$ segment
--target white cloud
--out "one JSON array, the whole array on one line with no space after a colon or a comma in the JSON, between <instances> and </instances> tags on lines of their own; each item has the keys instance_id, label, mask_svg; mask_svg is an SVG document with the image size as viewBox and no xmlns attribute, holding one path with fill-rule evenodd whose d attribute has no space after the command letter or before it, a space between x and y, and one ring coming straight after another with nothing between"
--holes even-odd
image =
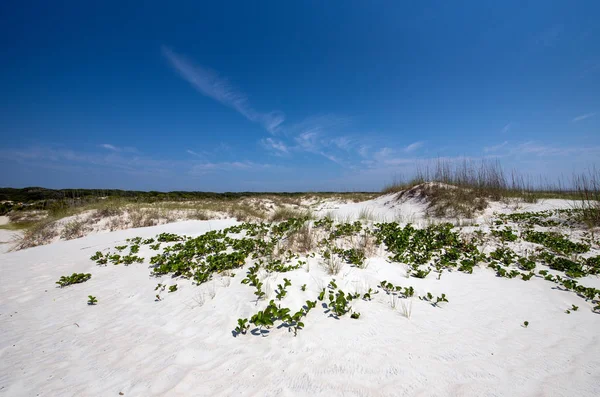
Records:
<instances>
[{"instance_id":1,"label":"white cloud","mask_svg":"<svg viewBox=\"0 0 600 397\"><path fill-rule=\"evenodd\" d=\"M347 151L351 149L352 145L352 140L348 137L344 136L340 136L332 139L331 142L334 146L338 147L339 149Z\"/></svg>"},{"instance_id":2,"label":"white cloud","mask_svg":"<svg viewBox=\"0 0 600 397\"><path fill-rule=\"evenodd\" d=\"M185 80L201 93L235 110L251 121L261 123L266 130L272 133L276 132L285 119L282 112L276 111L265 113L257 112L251 107L245 94L237 90L225 79L220 77L214 72L208 69L193 64L183 57L175 53L167 47L163 47L162 52L171 65L180 75Z\"/></svg>"},{"instance_id":3,"label":"white cloud","mask_svg":"<svg viewBox=\"0 0 600 397\"><path fill-rule=\"evenodd\" d=\"M592 154L596 155L600 155L600 146L584 146L586 147L578 146L571 147L563 146L554 146L542 144L531 141L520 144L510 151L514 154L526 154L540 156L583 156Z\"/></svg>"},{"instance_id":4,"label":"white cloud","mask_svg":"<svg viewBox=\"0 0 600 397\"><path fill-rule=\"evenodd\" d=\"M281 141L272 139L273 138L267 138L262 140L261 139L261 144L266 148L269 150L273 151L277 154L287 154L289 150L287 146Z\"/></svg>"},{"instance_id":5,"label":"white cloud","mask_svg":"<svg viewBox=\"0 0 600 397\"><path fill-rule=\"evenodd\" d=\"M204 174L212 172L221 171L246 171L266 169L272 166L269 164L259 164L248 161L244 162L209 162L195 165L191 168L190 173L192 175L197 175Z\"/></svg>"},{"instance_id":6,"label":"white cloud","mask_svg":"<svg viewBox=\"0 0 600 397\"><path fill-rule=\"evenodd\" d=\"M192 150L188 150L190 149L186 150L187 153L198 157L202 157L201 155L196 152Z\"/></svg>"},{"instance_id":7,"label":"white cloud","mask_svg":"<svg viewBox=\"0 0 600 397\"><path fill-rule=\"evenodd\" d=\"M483 151L487 153L490 152L494 152L504 147L508 144L508 141L504 141L503 143L497 145L486 147L484 147Z\"/></svg>"},{"instance_id":8,"label":"white cloud","mask_svg":"<svg viewBox=\"0 0 600 397\"><path fill-rule=\"evenodd\" d=\"M424 142L420 141L416 142L415 142L409 145L404 148L404 151L408 153L412 152L418 149L423 146Z\"/></svg>"},{"instance_id":9,"label":"white cloud","mask_svg":"<svg viewBox=\"0 0 600 397\"><path fill-rule=\"evenodd\" d=\"M578 122L592 117L596 115L599 112L593 112L585 114L573 118L572 122Z\"/></svg>"},{"instance_id":10,"label":"white cloud","mask_svg":"<svg viewBox=\"0 0 600 397\"><path fill-rule=\"evenodd\" d=\"M138 153L137 149L133 147L119 147L111 144L105 143L98 146L109 151L117 152Z\"/></svg>"},{"instance_id":11,"label":"white cloud","mask_svg":"<svg viewBox=\"0 0 600 397\"><path fill-rule=\"evenodd\" d=\"M365 145L361 145L358 149L357 151L360 156L363 157L363 158L368 156L368 154L369 148Z\"/></svg>"},{"instance_id":12,"label":"white cloud","mask_svg":"<svg viewBox=\"0 0 600 397\"><path fill-rule=\"evenodd\" d=\"M315 130L310 130L302 133L295 138L295 140L299 147L307 151L314 152L321 146L318 140L318 134Z\"/></svg>"},{"instance_id":13,"label":"white cloud","mask_svg":"<svg viewBox=\"0 0 600 397\"><path fill-rule=\"evenodd\" d=\"M116 146L109 144L108 144L104 143L106 144L102 144L99 146L105 149L115 151L119 151L119 150Z\"/></svg>"}]
</instances>

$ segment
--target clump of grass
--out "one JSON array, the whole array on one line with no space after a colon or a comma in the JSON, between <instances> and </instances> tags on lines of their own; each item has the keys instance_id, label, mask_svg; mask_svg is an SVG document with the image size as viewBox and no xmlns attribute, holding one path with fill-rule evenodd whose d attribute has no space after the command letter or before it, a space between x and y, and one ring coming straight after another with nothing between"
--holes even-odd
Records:
<instances>
[{"instance_id":1,"label":"clump of grass","mask_svg":"<svg viewBox=\"0 0 600 397\"><path fill-rule=\"evenodd\" d=\"M296 241L298 248L299 252L305 253L309 252L315 248L316 244L316 240L314 234L314 230L310 227L308 223L302 226L296 233Z\"/></svg>"},{"instance_id":2,"label":"clump of grass","mask_svg":"<svg viewBox=\"0 0 600 397\"><path fill-rule=\"evenodd\" d=\"M51 218L37 222L27 229L23 235L16 244L15 249L19 250L33 247L50 243L53 239L59 235L57 229L56 224Z\"/></svg>"},{"instance_id":3,"label":"clump of grass","mask_svg":"<svg viewBox=\"0 0 600 397\"><path fill-rule=\"evenodd\" d=\"M574 186L579 199L575 206L579 213L580 220L589 227L593 227L600 226L600 170L593 168L587 173L574 176Z\"/></svg>"},{"instance_id":4,"label":"clump of grass","mask_svg":"<svg viewBox=\"0 0 600 397\"><path fill-rule=\"evenodd\" d=\"M369 208L362 208L359 213L358 218L359 220L364 221L375 221L375 218L373 210Z\"/></svg>"},{"instance_id":5,"label":"clump of grass","mask_svg":"<svg viewBox=\"0 0 600 397\"><path fill-rule=\"evenodd\" d=\"M409 191L428 182L433 182L462 189L449 190L436 189L425 193L439 200L430 207L431 212L438 216L449 216L445 212L471 216L475 212L485 207L488 200L494 200L498 201L509 198L513 198L521 202L534 203L540 198L574 198L573 191L563 190L560 180L553 183L541 180L534 183L531 178L526 178L513 171L510 175L506 175L499 162L495 162L483 160L479 163L465 160L461 162L440 159L433 164L429 163L418 167L413 180L397 179L392 183L384 187L382 193L393 193ZM595 176L580 177L578 183L583 193L590 197L590 193L599 191L594 186L594 182L600 179L595 171Z\"/></svg>"},{"instance_id":6,"label":"clump of grass","mask_svg":"<svg viewBox=\"0 0 600 397\"><path fill-rule=\"evenodd\" d=\"M309 213L305 211L301 211L289 208L290 207L281 207L276 210L271 216L269 221L275 222L286 221L286 220L303 218L304 217L310 217Z\"/></svg>"},{"instance_id":7,"label":"clump of grass","mask_svg":"<svg viewBox=\"0 0 600 397\"><path fill-rule=\"evenodd\" d=\"M96 219L100 219L118 216L123 214L123 209L127 203L122 200L112 199L106 199L97 204L97 208L93 216Z\"/></svg>"},{"instance_id":8,"label":"clump of grass","mask_svg":"<svg viewBox=\"0 0 600 397\"><path fill-rule=\"evenodd\" d=\"M211 219L209 215L206 211L198 209L199 210L195 210L189 215L192 219L201 220L207 220Z\"/></svg>"},{"instance_id":9,"label":"clump of grass","mask_svg":"<svg viewBox=\"0 0 600 397\"><path fill-rule=\"evenodd\" d=\"M328 275L336 275L340 272L343 265L341 260L338 256L331 252L327 252L325 256L322 264Z\"/></svg>"},{"instance_id":10,"label":"clump of grass","mask_svg":"<svg viewBox=\"0 0 600 397\"><path fill-rule=\"evenodd\" d=\"M152 209L144 208L133 208L129 210L129 217L131 224L133 228L154 226L159 224L161 218L160 213L158 209L150 208Z\"/></svg>"},{"instance_id":11,"label":"clump of grass","mask_svg":"<svg viewBox=\"0 0 600 397\"><path fill-rule=\"evenodd\" d=\"M74 220L65 224L61 232L61 238L68 240L79 238L85 236L85 235L89 229L88 225L86 220Z\"/></svg>"}]
</instances>

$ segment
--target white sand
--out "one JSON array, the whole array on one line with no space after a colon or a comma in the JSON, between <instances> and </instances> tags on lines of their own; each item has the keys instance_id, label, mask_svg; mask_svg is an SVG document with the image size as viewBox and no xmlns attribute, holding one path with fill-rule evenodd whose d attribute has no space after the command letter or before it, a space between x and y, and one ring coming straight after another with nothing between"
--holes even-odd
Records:
<instances>
[{"instance_id":1,"label":"white sand","mask_svg":"<svg viewBox=\"0 0 600 397\"><path fill-rule=\"evenodd\" d=\"M431 275L425 279L406 278L405 266L372 257L366 270L345 266L336 278L341 289L362 292L384 279L403 286L413 285L418 293L447 294L450 301L439 309L414 298L410 320L402 316L400 307L391 308L390 297L381 292L371 302L357 301L352 307L361 314L360 320L330 318L319 305L305 318L306 327L295 337L284 329L272 329L267 337L249 335L231 336L238 317L247 317L266 305L263 301L255 307L253 289L240 283L246 273L240 269L233 278L218 277L198 287L187 280L151 277L147 264L98 267L89 257L96 251L109 249L133 236L152 237L164 231L192 235L234 224L232 220L192 221L92 235L82 238L0 255L0 396L118 396L203 396L224 395L289 396L600 396L600 315L591 312L590 305L574 294L553 289L554 284L535 278L527 282L496 277L491 269L479 268L471 275L456 272L444 273L440 281ZM329 278L312 258L308 268L273 276L266 284L273 288L285 276L293 281L284 305L297 309L306 299L314 299ZM361 208L368 207L381 216L395 217L397 209L386 209L385 197L371 202L336 206L339 214L356 217ZM75 272L93 273L90 281L60 289L53 284L61 276ZM155 303L154 299L156 283L178 284L180 290ZM399 212L420 214L421 208L410 202ZM581 309L567 316L563 311L574 303ZM85 305L89 294L99 298L96 306ZM147 259L155 253L143 246L139 254ZM598 277L588 277L587 285L599 287ZM307 292L301 292L300 285L307 283ZM528 328L520 326L526 319L530 324Z\"/></svg>"}]
</instances>

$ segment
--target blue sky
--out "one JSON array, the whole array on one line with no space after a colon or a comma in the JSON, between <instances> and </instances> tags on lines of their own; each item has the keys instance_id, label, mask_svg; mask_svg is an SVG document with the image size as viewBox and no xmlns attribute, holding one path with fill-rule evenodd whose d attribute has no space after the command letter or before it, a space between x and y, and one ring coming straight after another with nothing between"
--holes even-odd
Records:
<instances>
[{"instance_id":1,"label":"blue sky","mask_svg":"<svg viewBox=\"0 0 600 397\"><path fill-rule=\"evenodd\" d=\"M224 191L378 190L397 175L410 176L416 167L436 159L499 159L505 168L551 178L586 169L600 158L600 1L479 1L436 1L403 2L379 1L143 2L6 2L0 3L0 110L0 186L23 186Z\"/></svg>"}]
</instances>

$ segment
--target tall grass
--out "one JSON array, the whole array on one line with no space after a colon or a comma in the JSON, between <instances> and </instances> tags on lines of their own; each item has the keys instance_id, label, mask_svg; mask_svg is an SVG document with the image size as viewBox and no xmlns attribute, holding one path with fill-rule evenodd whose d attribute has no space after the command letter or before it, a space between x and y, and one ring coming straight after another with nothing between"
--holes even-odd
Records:
<instances>
[{"instance_id":1,"label":"tall grass","mask_svg":"<svg viewBox=\"0 0 600 397\"><path fill-rule=\"evenodd\" d=\"M600 226L600 170L593 167L586 173L579 174L574 177L574 182L575 190L579 198L575 206L579 211L582 221L590 227Z\"/></svg>"},{"instance_id":2,"label":"tall grass","mask_svg":"<svg viewBox=\"0 0 600 397\"><path fill-rule=\"evenodd\" d=\"M558 198L578 200L578 206L583 212L585 221L597 225L600 179L599 172L595 168L586 173L576 174L569 180L565 181L561 176L552 180L527 176L515 171L505 172L499 161L479 161L465 160L458 162L442 159L436 161L418 165L413 179L396 178L392 183L385 186L382 191L385 194L401 192L405 194L418 185L420 190L409 193L428 200L430 213L435 216L472 216L477 212L487 207L487 200L518 199L528 203L535 203L538 199Z\"/></svg>"}]
</instances>

